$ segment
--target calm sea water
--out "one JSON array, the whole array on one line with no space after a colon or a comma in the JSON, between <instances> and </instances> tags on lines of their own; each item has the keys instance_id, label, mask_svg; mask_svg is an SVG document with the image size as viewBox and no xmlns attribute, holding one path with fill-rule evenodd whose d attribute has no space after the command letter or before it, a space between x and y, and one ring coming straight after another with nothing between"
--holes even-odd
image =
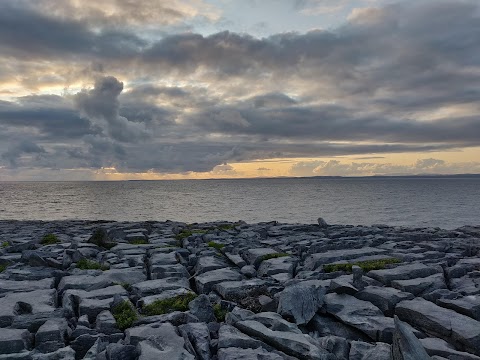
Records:
<instances>
[{"instance_id":1,"label":"calm sea water","mask_svg":"<svg viewBox=\"0 0 480 360\"><path fill-rule=\"evenodd\" d=\"M153 181L106 182L0 182L0 219L39 220L77 219L142 221L147 220L173 220L189 222L199 222L220 220L256 222L274 220L290 223L315 223L318 217L324 217L328 223L343 224L370 224L381 223L390 225L425 226L436 226L449 229L465 225L480 225L480 178L342 178L338 179L273 179L217 180Z\"/></svg>"}]
</instances>

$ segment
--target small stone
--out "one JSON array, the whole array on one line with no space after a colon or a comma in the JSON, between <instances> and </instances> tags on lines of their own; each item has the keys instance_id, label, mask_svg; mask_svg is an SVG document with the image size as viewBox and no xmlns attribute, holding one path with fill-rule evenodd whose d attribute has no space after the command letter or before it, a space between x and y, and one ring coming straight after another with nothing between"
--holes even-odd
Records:
<instances>
[{"instance_id":1,"label":"small stone","mask_svg":"<svg viewBox=\"0 0 480 360\"><path fill-rule=\"evenodd\" d=\"M201 321L207 323L212 321L216 321L213 308L207 295L202 294L190 302L189 305L190 313L195 316Z\"/></svg>"}]
</instances>

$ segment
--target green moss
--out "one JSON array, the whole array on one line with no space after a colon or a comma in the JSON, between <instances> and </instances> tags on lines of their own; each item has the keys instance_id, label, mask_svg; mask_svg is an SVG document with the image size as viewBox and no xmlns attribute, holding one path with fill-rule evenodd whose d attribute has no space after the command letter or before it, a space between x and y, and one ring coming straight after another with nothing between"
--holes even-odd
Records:
<instances>
[{"instance_id":1,"label":"green moss","mask_svg":"<svg viewBox=\"0 0 480 360\"><path fill-rule=\"evenodd\" d=\"M108 250L109 250L118 244L108 236L108 232L104 229L102 228L98 228L96 229L95 229L92 235L88 241L88 243L92 243L100 247L102 247Z\"/></svg>"},{"instance_id":2,"label":"green moss","mask_svg":"<svg viewBox=\"0 0 480 360\"><path fill-rule=\"evenodd\" d=\"M225 247L225 244L215 243L217 242L211 241L207 243L208 246L214 248L219 251Z\"/></svg>"},{"instance_id":3,"label":"green moss","mask_svg":"<svg viewBox=\"0 0 480 360\"><path fill-rule=\"evenodd\" d=\"M150 243L146 240L142 238L136 238L138 239L134 239L128 242L131 244L136 245L138 245L148 244Z\"/></svg>"},{"instance_id":4,"label":"green moss","mask_svg":"<svg viewBox=\"0 0 480 360\"><path fill-rule=\"evenodd\" d=\"M216 304L213 306L214 314L218 322L222 322L225 321L225 317L228 312L228 310L222 308L220 304Z\"/></svg>"},{"instance_id":5,"label":"green moss","mask_svg":"<svg viewBox=\"0 0 480 360\"><path fill-rule=\"evenodd\" d=\"M56 235L54 234L47 234L45 235L44 235L40 242L43 245L50 245L59 243L60 241Z\"/></svg>"},{"instance_id":6,"label":"green moss","mask_svg":"<svg viewBox=\"0 0 480 360\"><path fill-rule=\"evenodd\" d=\"M122 286L126 291L130 292L132 291L132 287L131 284L130 284L126 282L117 282L114 284Z\"/></svg>"},{"instance_id":7,"label":"green moss","mask_svg":"<svg viewBox=\"0 0 480 360\"><path fill-rule=\"evenodd\" d=\"M126 300L121 303L117 305L112 309L112 313L117 323L118 328L123 331L128 328L131 327L134 322L138 319L138 315L130 301Z\"/></svg>"},{"instance_id":8,"label":"green moss","mask_svg":"<svg viewBox=\"0 0 480 360\"><path fill-rule=\"evenodd\" d=\"M274 253L272 254L267 254L263 256L262 257L262 261L268 260L271 259L283 257L290 256L290 254L284 253Z\"/></svg>"},{"instance_id":9,"label":"green moss","mask_svg":"<svg viewBox=\"0 0 480 360\"><path fill-rule=\"evenodd\" d=\"M8 241L4 241L1 245L2 248L5 248L9 246L10 245Z\"/></svg>"},{"instance_id":10,"label":"green moss","mask_svg":"<svg viewBox=\"0 0 480 360\"><path fill-rule=\"evenodd\" d=\"M0 273L1 273L6 270L8 266L6 265L0 265Z\"/></svg>"},{"instance_id":11,"label":"green moss","mask_svg":"<svg viewBox=\"0 0 480 360\"><path fill-rule=\"evenodd\" d=\"M236 228L234 227L238 225L236 224L222 224L217 227L217 228L221 230L232 230Z\"/></svg>"},{"instance_id":12,"label":"green moss","mask_svg":"<svg viewBox=\"0 0 480 360\"><path fill-rule=\"evenodd\" d=\"M383 269L389 264L393 264L402 262L398 259L394 258L385 259L365 261L352 263L330 264L323 266L323 270L328 273L333 272L340 271L351 272L354 265L359 266L365 272L373 270Z\"/></svg>"},{"instance_id":13,"label":"green moss","mask_svg":"<svg viewBox=\"0 0 480 360\"><path fill-rule=\"evenodd\" d=\"M157 300L150 304L143 307L142 313L148 316L160 315L168 313L175 311L188 311L188 304L198 296L194 293L189 293L184 295L179 295L175 297L161 300Z\"/></svg>"},{"instance_id":14,"label":"green moss","mask_svg":"<svg viewBox=\"0 0 480 360\"><path fill-rule=\"evenodd\" d=\"M207 230L195 229L189 230L191 229L184 229L174 237L178 240L182 240L194 234L203 234L207 232Z\"/></svg>"},{"instance_id":15,"label":"green moss","mask_svg":"<svg viewBox=\"0 0 480 360\"><path fill-rule=\"evenodd\" d=\"M89 260L84 258L84 259L79 260L77 263L77 268L84 270L100 270L104 271L109 269L109 267L101 264L95 261Z\"/></svg>"}]
</instances>

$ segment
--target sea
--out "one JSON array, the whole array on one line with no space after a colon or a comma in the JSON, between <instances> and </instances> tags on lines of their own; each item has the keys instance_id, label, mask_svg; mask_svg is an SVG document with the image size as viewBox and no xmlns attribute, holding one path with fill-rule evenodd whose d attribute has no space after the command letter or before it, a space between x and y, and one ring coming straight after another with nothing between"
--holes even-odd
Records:
<instances>
[{"instance_id":1,"label":"sea","mask_svg":"<svg viewBox=\"0 0 480 360\"><path fill-rule=\"evenodd\" d=\"M461 177L395 177L345 178L286 178L264 179L143 181L39 182L0 182L0 220L53 220L74 219L130 221L162 221L169 220L191 223L223 220L230 221L242 220L250 223L276 220L283 223L316 223L319 216L331 224L343 224L360 225L384 224L394 226L456 228L466 225L480 225L480 176Z\"/></svg>"}]
</instances>

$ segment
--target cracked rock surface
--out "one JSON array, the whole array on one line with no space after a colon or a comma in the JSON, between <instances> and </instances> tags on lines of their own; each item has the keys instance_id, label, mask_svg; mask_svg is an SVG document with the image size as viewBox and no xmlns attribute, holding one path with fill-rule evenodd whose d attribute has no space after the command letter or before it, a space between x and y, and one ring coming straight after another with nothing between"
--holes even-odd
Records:
<instances>
[{"instance_id":1,"label":"cracked rock surface","mask_svg":"<svg viewBox=\"0 0 480 360\"><path fill-rule=\"evenodd\" d=\"M103 359L107 360L168 359L234 360L239 359L318 359L335 360L480 359L480 226L468 226L456 229L391 227L384 225L363 226L329 225L320 219L318 224L245 223L217 222L190 224L168 221L123 222L71 220L65 221L0 221L0 359L53 360Z\"/></svg>"}]
</instances>

